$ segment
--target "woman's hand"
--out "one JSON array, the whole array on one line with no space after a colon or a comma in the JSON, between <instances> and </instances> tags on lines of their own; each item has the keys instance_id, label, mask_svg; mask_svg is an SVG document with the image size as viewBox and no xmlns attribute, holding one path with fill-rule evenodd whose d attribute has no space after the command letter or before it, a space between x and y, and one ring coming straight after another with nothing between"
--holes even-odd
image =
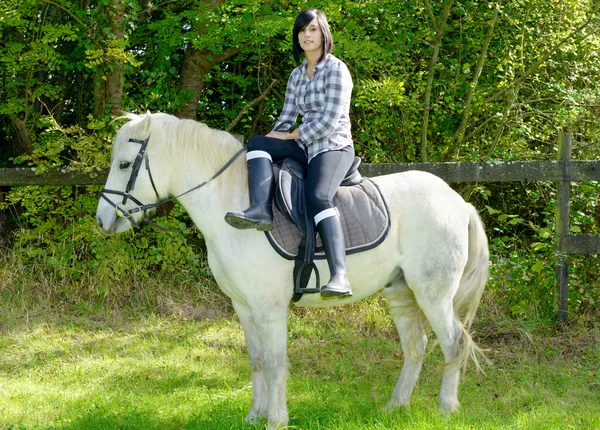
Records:
<instances>
[{"instance_id":1,"label":"woman's hand","mask_svg":"<svg viewBox=\"0 0 600 430\"><path fill-rule=\"evenodd\" d=\"M267 134L266 137L276 138L282 140L294 140L299 139L298 129L296 129L290 133L289 132L281 131L272 131Z\"/></svg>"}]
</instances>

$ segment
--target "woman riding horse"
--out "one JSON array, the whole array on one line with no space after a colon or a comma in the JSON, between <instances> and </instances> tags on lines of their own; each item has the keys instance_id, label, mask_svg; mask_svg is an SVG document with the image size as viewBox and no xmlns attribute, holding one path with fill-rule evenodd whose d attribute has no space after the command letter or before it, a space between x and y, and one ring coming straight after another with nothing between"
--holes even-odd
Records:
<instances>
[{"instance_id":1,"label":"woman riding horse","mask_svg":"<svg viewBox=\"0 0 600 430\"><path fill-rule=\"evenodd\" d=\"M273 226L272 202L274 187L273 162L289 157L307 165L306 185L310 210L324 247L331 275L329 282L319 290L323 298L346 297L352 295L346 272L346 260L344 236L339 215L333 203L333 197L353 162L354 154L349 116L350 98L353 85L349 70L343 62L331 54L333 45L331 33L325 16L322 11L312 8L299 13L293 28L293 55L298 66L292 72L288 80L283 110L272 131L265 136L253 136L248 143L247 161L249 176L250 208L240 212L228 212L224 219L233 227L241 229L255 228L261 231L271 230ZM302 124L296 129L296 118L302 115ZM305 58L300 65L301 53Z\"/></svg>"}]
</instances>

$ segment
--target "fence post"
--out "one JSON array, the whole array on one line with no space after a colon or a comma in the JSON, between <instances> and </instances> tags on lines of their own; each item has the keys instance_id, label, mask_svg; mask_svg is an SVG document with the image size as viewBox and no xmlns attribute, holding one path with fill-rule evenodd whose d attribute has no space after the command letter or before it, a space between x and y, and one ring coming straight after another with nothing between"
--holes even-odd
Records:
<instances>
[{"instance_id":1,"label":"fence post","mask_svg":"<svg viewBox=\"0 0 600 430\"><path fill-rule=\"evenodd\" d=\"M570 219L570 183L567 173L567 166L571 159L571 151L572 135L569 133L561 133L559 137L558 154L558 159L561 163L562 171L562 180L558 182L557 208L556 221L556 263L555 270L558 287L558 319L561 324L567 321L568 313L568 257L565 247L566 238L569 233Z\"/></svg>"}]
</instances>

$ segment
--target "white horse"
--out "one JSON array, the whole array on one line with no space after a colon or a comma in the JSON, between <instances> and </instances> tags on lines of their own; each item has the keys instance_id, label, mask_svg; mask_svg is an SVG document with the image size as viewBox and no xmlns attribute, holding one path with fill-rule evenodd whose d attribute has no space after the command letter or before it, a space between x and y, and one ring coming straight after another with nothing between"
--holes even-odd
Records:
<instances>
[{"instance_id":1,"label":"white horse","mask_svg":"<svg viewBox=\"0 0 600 430\"><path fill-rule=\"evenodd\" d=\"M142 219L144 212L158 202L175 196L187 211L205 239L210 267L218 285L230 298L244 330L252 375L252 404L245 421L255 424L266 417L268 430L287 426L286 382L288 369L287 349L287 317L293 290L292 273L293 262L283 259L271 247L262 231L234 229L223 220L227 211L245 209L248 205L247 171L242 144L231 135L191 120L181 120L170 115L148 113L144 116L126 115L129 120L116 134L109 176L97 209L97 222L105 233L119 233L129 229ZM391 216L391 229L385 241L376 248L347 257L348 274L354 296L341 299L323 300L319 294L305 294L296 306L340 306L382 292L388 303L401 340L404 362L399 379L387 407L388 411L408 404L421 368L427 341L426 330L427 323L436 334L445 361L438 407L443 414L456 411L459 405L457 394L461 368L470 357L475 359L479 350L468 333L488 277L489 253L483 225L474 207L466 202L443 181L433 175L416 170L373 178L387 201ZM317 261L319 272L328 274L327 262Z\"/></svg>"}]
</instances>

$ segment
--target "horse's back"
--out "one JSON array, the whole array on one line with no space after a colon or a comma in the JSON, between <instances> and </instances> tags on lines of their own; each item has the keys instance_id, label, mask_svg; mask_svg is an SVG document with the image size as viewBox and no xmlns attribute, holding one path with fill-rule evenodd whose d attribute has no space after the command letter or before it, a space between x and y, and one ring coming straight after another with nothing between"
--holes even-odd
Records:
<instances>
[{"instance_id":1,"label":"horse's back","mask_svg":"<svg viewBox=\"0 0 600 430\"><path fill-rule=\"evenodd\" d=\"M380 188L392 213L400 217L400 214L418 216L428 214L432 216L443 216L444 212L453 211L459 211L463 217L468 211L466 202L447 183L437 176L427 172L415 170L380 176L371 178ZM448 210L439 210L444 208Z\"/></svg>"}]
</instances>

